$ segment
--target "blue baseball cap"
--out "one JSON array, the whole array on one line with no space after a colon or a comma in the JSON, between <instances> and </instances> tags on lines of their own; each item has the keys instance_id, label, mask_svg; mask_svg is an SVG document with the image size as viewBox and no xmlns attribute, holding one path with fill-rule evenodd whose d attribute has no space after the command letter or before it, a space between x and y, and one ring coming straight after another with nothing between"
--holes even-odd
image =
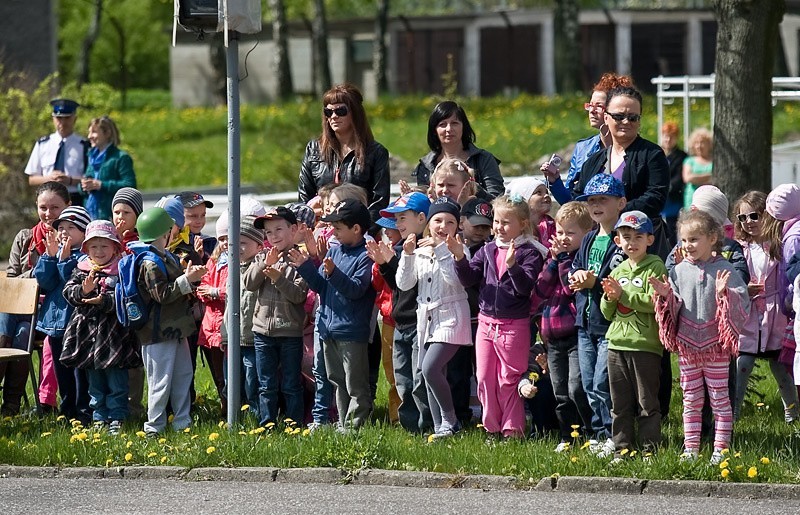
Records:
<instances>
[{"instance_id":1,"label":"blue baseball cap","mask_svg":"<svg viewBox=\"0 0 800 515\"><path fill-rule=\"evenodd\" d=\"M431 204L430 199L424 194L420 192L411 192L402 196L397 200L385 209L380 211L380 216L388 218L394 218L395 213L398 213L411 210L420 213L424 213L426 217Z\"/></svg>"},{"instance_id":2,"label":"blue baseball cap","mask_svg":"<svg viewBox=\"0 0 800 515\"><path fill-rule=\"evenodd\" d=\"M58 99L54 99L49 102L52 107L52 117L68 117L74 115L80 104L73 100L69 99L60 98Z\"/></svg>"},{"instance_id":3,"label":"blue baseball cap","mask_svg":"<svg viewBox=\"0 0 800 515\"><path fill-rule=\"evenodd\" d=\"M645 213L638 211L632 211L626 212L621 215L614 228L615 230L622 227L628 227L634 229L637 233L654 234L654 227L652 222Z\"/></svg>"},{"instance_id":4,"label":"blue baseball cap","mask_svg":"<svg viewBox=\"0 0 800 515\"><path fill-rule=\"evenodd\" d=\"M380 217L376 223L376 225L386 229L390 229L397 230L396 220L394 218Z\"/></svg>"},{"instance_id":5,"label":"blue baseball cap","mask_svg":"<svg viewBox=\"0 0 800 515\"><path fill-rule=\"evenodd\" d=\"M182 229L185 225L184 208L180 199L176 197L163 197L156 203L156 207L161 207L168 213L178 227Z\"/></svg>"},{"instance_id":6,"label":"blue baseball cap","mask_svg":"<svg viewBox=\"0 0 800 515\"><path fill-rule=\"evenodd\" d=\"M575 198L576 201L586 201L590 196L603 195L622 198L625 198L625 189L623 183L611 175L606 173L599 173L591 178L585 186L583 194Z\"/></svg>"}]
</instances>

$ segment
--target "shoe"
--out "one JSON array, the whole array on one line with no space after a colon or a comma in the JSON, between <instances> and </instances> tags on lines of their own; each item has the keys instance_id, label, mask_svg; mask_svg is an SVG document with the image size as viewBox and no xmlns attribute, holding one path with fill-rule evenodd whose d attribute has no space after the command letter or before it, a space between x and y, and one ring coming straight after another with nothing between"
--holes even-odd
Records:
<instances>
[{"instance_id":1,"label":"shoe","mask_svg":"<svg viewBox=\"0 0 800 515\"><path fill-rule=\"evenodd\" d=\"M725 459L725 454L723 454L722 449L715 449L712 454L710 460L710 464L713 465L718 465L724 461Z\"/></svg>"},{"instance_id":2,"label":"shoe","mask_svg":"<svg viewBox=\"0 0 800 515\"><path fill-rule=\"evenodd\" d=\"M323 428L323 424L315 421L308 424L307 425L307 429L312 433L322 428Z\"/></svg>"},{"instance_id":3,"label":"shoe","mask_svg":"<svg viewBox=\"0 0 800 515\"><path fill-rule=\"evenodd\" d=\"M609 466L615 466L620 464L624 462L624 460L622 457L618 456L616 457L615 457L609 462Z\"/></svg>"},{"instance_id":4,"label":"shoe","mask_svg":"<svg viewBox=\"0 0 800 515\"><path fill-rule=\"evenodd\" d=\"M596 456L600 458L606 458L614 454L616 448L613 441L610 437L601 445L600 449L596 452Z\"/></svg>"},{"instance_id":5,"label":"shoe","mask_svg":"<svg viewBox=\"0 0 800 515\"><path fill-rule=\"evenodd\" d=\"M441 428L437 431L427 437L427 441L431 442L436 440L448 438L454 436L461 428L460 423L456 423L456 425L451 427L449 426L445 426Z\"/></svg>"},{"instance_id":6,"label":"shoe","mask_svg":"<svg viewBox=\"0 0 800 515\"><path fill-rule=\"evenodd\" d=\"M105 421L94 421L92 424L92 429L96 431L99 431L105 429L107 425Z\"/></svg>"},{"instance_id":7,"label":"shoe","mask_svg":"<svg viewBox=\"0 0 800 515\"><path fill-rule=\"evenodd\" d=\"M587 442L589 443L588 450L593 454L597 454L602 447L602 445L598 440L594 439L591 439Z\"/></svg>"},{"instance_id":8,"label":"shoe","mask_svg":"<svg viewBox=\"0 0 800 515\"><path fill-rule=\"evenodd\" d=\"M145 434L146 439L156 439L159 437L159 433L157 431L148 430Z\"/></svg>"},{"instance_id":9,"label":"shoe","mask_svg":"<svg viewBox=\"0 0 800 515\"><path fill-rule=\"evenodd\" d=\"M122 427L122 421L118 420L113 420L109 423L108 428L108 434L111 435L115 436L119 434L120 434Z\"/></svg>"},{"instance_id":10,"label":"shoe","mask_svg":"<svg viewBox=\"0 0 800 515\"><path fill-rule=\"evenodd\" d=\"M570 446L569 442L561 441L557 446L554 451L554 452L559 453L561 453L569 450Z\"/></svg>"},{"instance_id":11,"label":"shoe","mask_svg":"<svg viewBox=\"0 0 800 515\"><path fill-rule=\"evenodd\" d=\"M699 456L698 449L687 449L680 455L680 461L683 463L689 463L693 462L697 460Z\"/></svg>"},{"instance_id":12,"label":"shoe","mask_svg":"<svg viewBox=\"0 0 800 515\"><path fill-rule=\"evenodd\" d=\"M501 440L502 436L500 433L487 433L487 436L485 440L485 444L488 446L494 446Z\"/></svg>"}]
</instances>

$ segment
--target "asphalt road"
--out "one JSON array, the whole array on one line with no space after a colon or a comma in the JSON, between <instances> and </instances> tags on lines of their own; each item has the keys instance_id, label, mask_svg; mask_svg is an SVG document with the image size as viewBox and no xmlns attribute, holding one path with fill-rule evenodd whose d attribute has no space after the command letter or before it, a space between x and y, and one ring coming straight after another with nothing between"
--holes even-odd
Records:
<instances>
[{"instance_id":1,"label":"asphalt road","mask_svg":"<svg viewBox=\"0 0 800 515\"><path fill-rule=\"evenodd\" d=\"M787 514L800 512L800 501L754 500L645 495L614 495L451 489L287 483L252 483L227 481L201 482L167 480L7 479L0 479L0 513L95 513L99 512L130 513L271 513L290 514L299 513L394 514L432 513L438 515L450 514L537 513L599 513L665 515L727 513L765 515L771 513Z\"/></svg>"}]
</instances>

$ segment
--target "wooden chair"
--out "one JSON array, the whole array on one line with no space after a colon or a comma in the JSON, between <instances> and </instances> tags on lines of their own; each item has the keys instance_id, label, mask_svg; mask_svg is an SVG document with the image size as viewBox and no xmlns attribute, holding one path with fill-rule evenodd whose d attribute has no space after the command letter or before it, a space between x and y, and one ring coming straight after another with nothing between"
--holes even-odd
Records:
<instances>
[{"instance_id":1,"label":"wooden chair","mask_svg":"<svg viewBox=\"0 0 800 515\"><path fill-rule=\"evenodd\" d=\"M0 348L0 362L24 361L28 363L30 376L37 408L39 408L38 382L36 378L32 357L34 348L35 330L39 301L38 284L35 278L7 278L4 273L0 278L0 313L5 313L30 316L31 328L26 351L10 348Z\"/></svg>"}]
</instances>

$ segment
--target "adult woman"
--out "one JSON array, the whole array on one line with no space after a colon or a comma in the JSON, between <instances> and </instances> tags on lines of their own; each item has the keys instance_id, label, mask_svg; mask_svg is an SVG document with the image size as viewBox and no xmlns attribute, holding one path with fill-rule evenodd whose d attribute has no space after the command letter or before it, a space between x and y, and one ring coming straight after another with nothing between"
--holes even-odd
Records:
<instances>
[{"instance_id":1,"label":"adult woman","mask_svg":"<svg viewBox=\"0 0 800 515\"><path fill-rule=\"evenodd\" d=\"M711 184L713 163L712 164L713 137L710 131L704 128L698 128L693 131L689 138L688 147L692 155L683 161L682 173L682 177L685 184L683 205L685 209L689 209L691 205L694 192L698 187L707 184Z\"/></svg>"},{"instance_id":2,"label":"adult woman","mask_svg":"<svg viewBox=\"0 0 800 515\"><path fill-rule=\"evenodd\" d=\"M669 175L670 179L667 200L662 214L667 226L671 246L676 243L675 228L679 212L684 202L684 183L682 170L684 160L688 155L677 146L678 136L678 125L674 122L670 121L663 124L661 131L661 147L666 155L669 166Z\"/></svg>"},{"instance_id":3,"label":"adult woman","mask_svg":"<svg viewBox=\"0 0 800 515\"><path fill-rule=\"evenodd\" d=\"M373 222L380 218L379 211L388 206L390 191L390 175L388 151L374 139L363 106L363 95L353 84L345 83L333 87L322 96L322 135L317 139L311 140L307 145L300 172L298 193L300 202L307 202L316 196L319 188L330 183L352 183L365 189L368 195L369 209Z\"/></svg>"},{"instance_id":4,"label":"adult woman","mask_svg":"<svg viewBox=\"0 0 800 515\"><path fill-rule=\"evenodd\" d=\"M584 108L587 113L590 126L599 132L576 143L571 157L565 185L560 176L558 167L549 161L542 164L540 169L544 174L550 184L551 194L559 204L563 204L573 199L571 192L578 181L581 169L588 157L598 151L608 147L611 143L611 136L607 126L604 121L604 114L608 92L612 89L621 86L633 87L633 81L629 76L612 73L605 73L593 87L589 102L584 104Z\"/></svg>"},{"instance_id":5,"label":"adult woman","mask_svg":"<svg viewBox=\"0 0 800 515\"><path fill-rule=\"evenodd\" d=\"M92 146L89 152L89 160L86 172L80 183L79 189L84 198L84 205L93 220L101 219L111 220L112 200L116 192L123 187L136 188L136 180L131 157L125 152L119 149L120 138L117 126L107 115L99 118L92 119L89 125L88 139Z\"/></svg>"},{"instance_id":6,"label":"adult woman","mask_svg":"<svg viewBox=\"0 0 800 515\"><path fill-rule=\"evenodd\" d=\"M443 101L436 105L428 120L427 142L431 151L422 158L412 174L417 180L419 186L429 186L430 178L437 164L445 158L459 159L475 172L474 179L483 190L478 196L492 199L504 193L503 179L499 169L500 160L487 151L475 146L476 136L463 108L454 101Z\"/></svg>"},{"instance_id":7,"label":"adult woman","mask_svg":"<svg viewBox=\"0 0 800 515\"><path fill-rule=\"evenodd\" d=\"M639 210L644 212L653 222L655 230L655 242L650 248L650 253L656 254L665 259L670 249L664 224L660 214L665 205L669 183L669 170L667 161L663 151L659 146L639 136L642 102L641 94L633 87L617 87L608 92L604 117L604 122L608 127L612 143L605 151L595 153L588 158L581 169L580 177L573 191L574 196L582 194L587 183L597 173L609 173L622 181L625 187L627 203L623 211Z\"/></svg>"}]
</instances>

